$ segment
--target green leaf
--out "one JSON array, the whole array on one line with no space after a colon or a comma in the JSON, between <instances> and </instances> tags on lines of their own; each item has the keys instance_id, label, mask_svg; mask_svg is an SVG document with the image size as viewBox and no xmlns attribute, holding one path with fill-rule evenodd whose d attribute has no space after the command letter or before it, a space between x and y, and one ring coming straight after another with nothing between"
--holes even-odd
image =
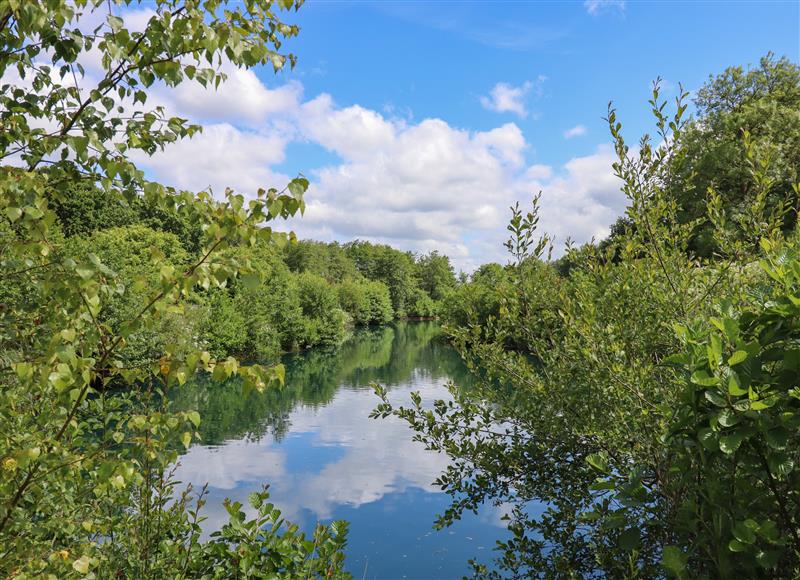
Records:
<instances>
[{"instance_id":1,"label":"green leaf","mask_svg":"<svg viewBox=\"0 0 800 580\"><path fill-rule=\"evenodd\" d=\"M747 394L748 390L742 387L738 376L735 372L731 372L728 381L728 393L733 396L742 396Z\"/></svg>"},{"instance_id":2,"label":"green leaf","mask_svg":"<svg viewBox=\"0 0 800 580\"><path fill-rule=\"evenodd\" d=\"M731 356L728 360L728 365L733 366L739 364L747 359L748 355L747 351L741 350L736 350Z\"/></svg>"},{"instance_id":3,"label":"green leaf","mask_svg":"<svg viewBox=\"0 0 800 580\"><path fill-rule=\"evenodd\" d=\"M87 555L83 555L72 563L72 568L80 574L86 574L89 572L90 564L90 559Z\"/></svg>"},{"instance_id":4,"label":"green leaf","mask_svg":"<svg viewBox=\"0 0 800 580\"><path fill-rule=\"evenodd\" d=\"M668 356L663 359L662 362L665 363L681 365L687 365L690 361L690 357L684 353L677 353Z\"/></svg>"},{"instance_id":5,"label":"green leaf","mask_svg":"<svg viewBox=\"0 0 800 580\"><path fill-rule=\"evenodd\" d=\"M602 473L608 473L608 461L607 456L603 453L596 453L590 455L586 457L586 462L592 467L598 471Z\"/></svg>"},{"instance_id":6,"label":"green leaf","mask_svg":"<svg viewBox=\"0 0 800 580\"><path fill-rule=\"evenodd\" d=\"M723 407L727 406L728 402L726 398L718 391L715 389L709 389L704 392L705 398L715 405L719 407Z\"/></svg>"},{"instance_id":7,"label":"green leaf","mask_svg":"<svg viewBox=\"0 0 800 580\"><path fill-rule=\"evenodd\" d=\"M710 374L704 370L697 370L692 374L690 379L692 383L702 386L713 386L718 384L719 380L717 377Z\"/></svg>"},{"instance_id":8,"label":"green leaf","mask_svg":"<svg viewBox=\"0 0 800 580\"><path fill-rule=\"evenodd\" d=\"M187 413L187 417L192 423L195 427L199 427L201 420L201 418L199 412L195 411L190 411Z\"/></svg>"},{"instance_id":9,"label":"green leaf","mask_svg":"<svg viewBox=\"0 0 800 580\"><path fill-rule=\"evenodd\" d=\"M748 548L747 544L743 543L736 539L731 539L728 545L730 551L735 552L744 552Z\"/></svg>"},{"instance_id":10,"label":"green leaf","mask_svg":"<svg viewBox=\"0 0 800 580\"><path fill-rule=\"evenodd\" d=\"M707 345L707 351L708 359L712 364L713 368L717 368L720 364L722 360L722 344L720 338L716 334L712 334L709 342Z\"/></svg>"},{"instance_id":11,"label":"green leaf","mask_svg":"<svg viewBox=\"0 0 800 580\"><path fill-rule=\"evenodd\" d=\"M720 425L724 427L730 427L735 425L740 422L741 418L731 409L727 408L720 411L717 419Z\"/></svg>"},{"instance_id":12,"label":"green leaf","mask_svg":"<svg viewBox=\"0 0 800 580\"><path fill-rule=\"evenodd\" d=\"M721 436L719 440L720 448L725 454L732 454L738 449L742 442L746 438L746 434L739 432L735 432L733 433Z\"/></svg>"},{"instance_id":13,"label":"green leaf","mask_svg":"<svg viewBox=\"0 0 800 580\"><path fill-rule=\"evenodd\" d=\"M767 459L770 470L773 475L782 478L791 474L794 469L794 462L785 452L774 452L769 455Z\"/></svg>"},{"instance_id":14,"label":"green leaf","mask_svg":"<svg viewBox=\"0 0 800 580\"><path fill-rule=\"evenodd\" d=\"M17 207L9 207L5 209L6 216L13 222L17 221L22 215L22 210Z\"/></svg>"},{"instance_id":15,"label":"green leaf","mask_svg":"<svg viewBox=\"0 0 800 580\"><path fill-rule=\"evenodd\" d=\"M678 576L681 576L685 570L688 558L680 549L674 546L667 546L663 548L661 564L667 570Z\"/></svg>"},{"instance_id":16,"label":"green leaf","mask_svg":"<svg viewBox=\"0 0 800 580\"><path fill-rule=\"evenodd\" d=\"M761 567L765 569L771 569L776 567L782 554L782 551L774 550L766 551L760 549L756 556L756 560Z\"/></svg>"},{"instance_id":17,"label":"green leaf","mask_svg":"<svg viewBox=\"0 0 800 580\"><path fill-rule=\"evenodd\" d=\"M753 544L756 539L756 535L754 531L758 529L758 525L753 519L749 519L742 522L737 522L734 526L732 532L736 539L743 544Z\"/></svg>"},{"instance_id":18,"label":"green leaf","mask_svg":"<svg viewBox=\"0 0 800 580\"><path fill-rule=\"evenodd\" d=\"M707 449L714 451L718 450L719 446L718 433L710 428L704 428L699 431L698 436L700 443Z\"/></svg>"}]
</instances>

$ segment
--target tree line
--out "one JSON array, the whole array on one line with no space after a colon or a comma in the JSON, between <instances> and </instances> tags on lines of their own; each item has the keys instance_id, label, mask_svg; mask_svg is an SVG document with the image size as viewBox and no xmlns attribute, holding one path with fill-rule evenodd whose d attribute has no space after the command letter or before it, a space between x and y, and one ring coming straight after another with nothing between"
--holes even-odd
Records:
<instances>
[{"instance_id":1,"label":"tree line","mask_svg":"<svg viewBox=\"0 0 800 580\"><path fill-rule=\"evenodd\" d=\"M156 331L130 336L126 349L129 364L145 364L158 356L168 342L185 349L201 346L217 357L237 356L252 361L270 361L283 352L291 352L315 346L336 346L354 325L384 324L401 318L432 318L438 315L442 300L457 284L450 258L435 251L421 256L364 241L341 244L289 239L279 245L251 247L242 245L221 250L218 259L247 266L249 273L218 288L210 288L198 293L179 315L164 314ZM184 268L199 256L200 223L161 210L137 196L129 204L85 181L70 184L69 197L54 202L54 234L64 238L65 251L76 258L92 254L116 274L118 282L129 290L107 301L97 318L113 327L128 319L158 278L161 267ZM150 264L150 255L156 250L164 259L158 266Z\"/></svg>"}]
</instances>

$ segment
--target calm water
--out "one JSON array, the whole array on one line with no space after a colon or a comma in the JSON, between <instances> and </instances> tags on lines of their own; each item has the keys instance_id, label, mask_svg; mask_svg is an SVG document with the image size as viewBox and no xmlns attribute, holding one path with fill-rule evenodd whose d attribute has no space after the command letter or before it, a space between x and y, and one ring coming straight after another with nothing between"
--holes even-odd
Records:
<instances>
[{"instance_id":1,"label":"calm water","mask_svg":"<svg viewBox=\"0 0 800 580\"><path fill-rule=\"evenodd\" d=\"M445 385L451 380L460 385L469 384L469 375L454 351L437 338L441 329L432 322L415 322L359 332L335 352L314 351L286 359L286 386L281 390L243 397L238 383L221 386L200 382L180 392L176 405L201 411L203 444L194 445L180 460L178 479L198 485L209 483L206 526L209 530L218 528L227 519L221 502L227 497L247 504L247 495L269 482L272 500L288 519L310 531L317 520L345 519L351 522L346 561L355 578L457 578L469 572L468 558L490 561L495 540L505 535L499 508L488 507L476 516L470 514L447 530L432 530L433 519L448 506L448 497L431 484L448 462L446 456L431 452L411 440L411 431L400 421L368 419L378 400L369 386L374 381L389 387L391 400L408 404L410 391L419 391L425 401L449 397Z\"/></svg>"}]
</instances>

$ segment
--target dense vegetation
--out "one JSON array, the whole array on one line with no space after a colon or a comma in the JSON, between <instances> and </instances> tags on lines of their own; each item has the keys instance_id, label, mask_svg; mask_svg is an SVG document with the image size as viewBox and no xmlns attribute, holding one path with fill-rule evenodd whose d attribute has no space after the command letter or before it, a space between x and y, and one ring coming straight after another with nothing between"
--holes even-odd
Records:
<instances>
[{"instance_id":1,"label":"dense vegetation","mask_svg":"<svg viewBox=\"0 0 800 580\"><path fill-rule=\"evenodd\" d=\"M314 272L292 277L279 249L290 237L272 230L273 221L301 212L307 181L298 177L281 190L263 189L245 196L228 190L220 200L205 192L179 191L148 180L131 160L131 152L149 154L202 129L181 118L169 118L161 107L148 107L149 87L193 83L213 87L225 79L218 66L225 60L241 67L294 64L294 57L282 52L282 42L298 33L297 27L280 21L277 8L297 8L299 1L189 2L158 0L144 30L130 30L116 13L129 2L21 2L0 0L0 158L0 265L0 374L0 576L23 578L84 576L142 578L341 577L346 530L343 521L316 528L309 538L285 520L263 492L252 494L248 510L238 503L225 503L231 520L207 540L200 535L205 490L178 489L169 471L181 448L190 446L202 419L196 409L171 411L167 394L199 372L217 382L237 375L247 391L283 382L283 366L240 365L230 352L263 358L280 350L336 340L346 319L336 290ZM265 306L252 317L241 317L244 299ZM369 288L369 299L382 304L387 290ZM288 304L265 299L273 291ZM96 69L85 75L87 62Z\"/></svg>"},{"instance_id":2,"label":"dense vegetation","mask_svg":"<svg viewBox=\"0 0 800 580\"><path fill-rule=\"evenodd\" d=\"M422 257L362 241L343 244L300 241L275 229L275 221L302 212L308 180L299 176L283 188L214 195L177 190L146 179L131 154L150 154L203 129L148 105L150 88L192 83L213 87L225 80L218 66L294 65L281 46L299 30L281 20L281 10L297 9L299 1L158 0L144 30L130 30L114 11L130 2L0 2L0 266L0 574L19 578L84 576L145 578L342 577L347 524L318 525L309 538L283 519L264 491L250 496L251 509L226 502L231 522L205 540L200 529L204 490L178 489L169 468L197 436L222 437L231 426L202 427L200 410L237 406L260 422L259 393L287 379L278 353L340 343L350 325L379 325L397 318L442 316L452 340L480 380L429 409L416 396L410 408L395 408L384 398L375 414L408 420L418 439L454 460L438 482L455 500L439 523L445 526L486 500L510 505L511 540L500 545L499 571L474 563L479 576L800 576L800 248L796 232L800 185L800 70L796 64L768 56L752 71L734 67L709 81L695 96L695 116L686 120L686 94L681 91L671 116L655 85L651 103L658 136L628 147L612 107L607 118L618 156L614 169L630 204L606 241L573 249L551 263L547 237L536 239L537 211L512 210L509 265L487 264L459 284L448 259L435 251ZM383 360L385 350L331 361L322 349L289 380L302 385L303 373L336 375L338 365ZM227 381L239 388L203 393L210 385ZM534 502L545 502L544 516L531 516ZM101 72L84 74L88 60ZM196 376L193 390L179 393Z\"/></svg>"},{"instance_id":3,"label":"dense vegetation","mask_svg":"<svg viewBox=\"0 0 800 580\"><path fill-rule=\"evenodd\" d=\"M612 106L607 119L618 157L614 169L630 202L626 213L603 243L570 249L556 262L546 261L550 241L536 237L537 207L526 213L514 207L509 229L510 266L486 265L446 299L441 310L463 358L486 379L468 392L452 389L455 402L438 401L431 410L416 397L410 407L393 407L385 398L374 415L403 417L428 447L449 454L454 462L438 481L454 500L438 524L447 525L485 500L509 504L511 540L500 545L499 571L474 563L477 574L552 577L797 577L800 572L800 246L795 229L800 161L800 67L769 55L754 69L732 68L711 79L695 96L695 116L686 120L686 93L680 92L671 115L656 83L650 103L658 134L629 148ZM540 517L531 516L538 501L547 507Z\"/></svg>"},{"instance_id":4,"label":"dense vegetation","mask_svg":"<svg viewBox=\"0 0 800 580\"><path fill-rule=\"evenodd\" d=\"M220 252L220 258L236 264L248 264L252 274L225 284L223 288L210 288L196 294L179 316L165 316L160 329L148 334L139 333L129 341L126 357L143 362L157 358L167 342L180 344L184 348L201 346L217 357L237 356L248 360L269 361L282 352L295 351L314 346L337 346L353 325L383 324L398 318L437 316L442 299L457 284L449 258L434 252L421 256L362 241L344 244L294 240L281 246L235 246ZM137 197L129 203L97 188L92 182L71 183L68 197L55 203L56 227L66 238L65 248L75 259L92 253L119 276L120 282L130 287L136 277L149 272L139 284L145 292L158 278L159 268L149 265L152 249L156 247L170 267L186 267L200 252L197 242L201 235L198 225L183 217L172 215ZM124 298L116 298L100 309L99 320L118 323L130 316L144 295L129 291Z\"/></svg>"}]
</instances>

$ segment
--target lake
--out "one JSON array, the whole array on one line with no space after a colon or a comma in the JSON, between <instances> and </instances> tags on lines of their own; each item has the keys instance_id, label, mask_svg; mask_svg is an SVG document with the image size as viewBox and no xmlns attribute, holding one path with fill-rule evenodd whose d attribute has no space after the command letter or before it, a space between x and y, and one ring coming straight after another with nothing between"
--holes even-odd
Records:
<instances>
[{"instance_id":1,"label":"lake","mask_svg":"<svg viewBox=\"0 0 800 580\"><path fill-rule=\"evenodd\" d=\"M471 377L455 351L441 339L441 327L433 322L400 322L390 326L358 331L335 351L314 350L285 358L286 386L244 396L236 380L221 386L202 380L176 391L176 407L197 409L202 414L202 444L193 445L181 458L176 477L182 482L208 486L205 529L212 531L228 520L222 502L225 497L247 504L247 495L268 482L272 500L289 520L311 532L316 521L349 520L347 566L355 578L458 578L470 571L467 560L474 557L488 564L496 540L506 535L501 509L490 506L477 515L468 514L453 526L437 532L431 525L449 503L449 497L431 484L447 464L447 456L428 451L412 440L412 431L396 419L369 419L369 414L379 401L370 385L376 381L388 388L392 402L409 403L411 391L419 391L425 401L448 397L447 382L468 386Z\"/></svg>"}]
</instances>

